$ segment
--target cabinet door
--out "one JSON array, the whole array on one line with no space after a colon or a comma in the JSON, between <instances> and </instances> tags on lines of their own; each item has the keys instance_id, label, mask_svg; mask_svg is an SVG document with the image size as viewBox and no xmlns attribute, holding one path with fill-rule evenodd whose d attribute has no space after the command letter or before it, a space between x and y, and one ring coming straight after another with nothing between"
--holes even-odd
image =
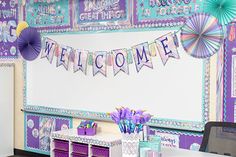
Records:
<instances>
[{"instance_id":1,"label":"cabinet door","mask_svg":"<svg viewBox=\"0 0 236 157\"><path fill-rule=\"evenodd\" d=\"M14 66L10 64L0 64L0 124L1 128L0 135L0 157L5 157L11 155L13 155L14 145Z\"/></svg>"}]
</instances>

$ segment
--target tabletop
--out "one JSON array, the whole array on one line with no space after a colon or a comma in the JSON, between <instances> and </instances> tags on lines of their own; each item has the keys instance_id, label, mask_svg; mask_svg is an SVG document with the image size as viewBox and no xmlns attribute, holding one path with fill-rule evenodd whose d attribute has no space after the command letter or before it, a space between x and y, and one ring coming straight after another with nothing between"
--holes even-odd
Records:
<instances>
[{"instance_id":1,"label":"tabletop","mask_svg":"<svg viewBox=\"0 0 236 157\"><path fill-rule=\"evenodd\" d=\"M78 129L67 129L69 130L64 130L60 131L52 132L51 137L53 139L57 139L69 141L73 142L77 142L96 145L107 147L110 147L116 145L121 145L121 136L120 134L116 134L103 132L99 132L95 135L94 136L78 135L77 130Z\"/></svg>"},{"instance_id":2,"label":"tabletop","mask_svg":"<svg viewBox=\"0 0 236 157\"><path fill-rule=\"evenodd\" d=\"M193 151L182 149L168 148L162 147L162 157L226 157L222 155L221 155L206 153L197 151Z\"/></svg>"}]
</instances>

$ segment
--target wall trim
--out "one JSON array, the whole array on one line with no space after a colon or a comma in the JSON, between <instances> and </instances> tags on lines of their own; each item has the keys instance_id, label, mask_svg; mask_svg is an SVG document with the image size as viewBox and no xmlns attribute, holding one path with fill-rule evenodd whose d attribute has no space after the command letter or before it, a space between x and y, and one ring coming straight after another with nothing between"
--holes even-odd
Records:
<instances>
[{"instance_id":1,"label":"wall trim","mask_svg":"<svg viewBox=\"0 0 236 157\"><path fill-rule=\"evenodd\" d=\"M18 149L14 149L14 155L22 155L28 157L51 157L49 155L45 155L36 153L30 152L24 150Z\"/></svg>"}]
</instances>

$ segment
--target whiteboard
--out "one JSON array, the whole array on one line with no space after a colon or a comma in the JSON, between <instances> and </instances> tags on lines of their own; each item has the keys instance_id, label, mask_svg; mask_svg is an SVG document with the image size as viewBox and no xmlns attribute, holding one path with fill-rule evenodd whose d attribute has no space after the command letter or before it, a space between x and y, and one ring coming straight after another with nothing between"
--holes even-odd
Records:
<instances>
[{"instance_id":1,"label":"whiteboard","mask_svg":"<svg viewBox=\"0 0 236 157\"><path fill-rule=\"evenodd\" d=\"M112 67L108 67L108 77L99 74L92 77L92 66L88 66L87 76L81 72L73 73L72 64L67 72L63 66L56 67L56 58L55 56L51 65L47 59L38 59L32 62L28 62L25 69L26 85L26 109L38 111L47 109L47 113L53 109L62 109L55 112L71 113L68 111L76 111L80 112L91 111L91 115L87 112L86 117L98 119L107 117L105 113L114 111L116 107L123 106L129 107L133 109L143 109L155 116L150 124L156 126L160 126L162 121L162 126L174 127L178 124L178 128L187 127L183 123L187 123L189 130L198 123L198 127L203 127L204 119L204 105L206 107L204 90L205 86L205 80L206 74L204 61L189 56L181 46L178 48L180 59L176 59L170 58L165 66L162 64L160 56L152 57L153 69L145 67L138 73L136 70L134 63L129 65L130 75L121 72L114 77ZM171 31L147 31L143 32L119 32L92 34L74 34L52 35L46 35L58 43L76 48L94 51L109 51L122 48L130 48L135 45L145 42L152 42L157 38ZM98 118L95 113L100 113ZM82 114L77 113L84 118Z\"/></svg>"}]
</instances>

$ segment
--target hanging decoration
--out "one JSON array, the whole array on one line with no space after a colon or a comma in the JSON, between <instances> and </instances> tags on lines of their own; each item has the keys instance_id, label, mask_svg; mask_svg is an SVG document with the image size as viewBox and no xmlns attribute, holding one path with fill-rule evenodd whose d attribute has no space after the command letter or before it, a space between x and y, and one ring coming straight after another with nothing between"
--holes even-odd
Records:
<instances>
[{"instance_id":1,"label":"hanging decoration","mask_svg":"<svg viewBox=\"0 0 236 157\"><path fill-rule=\"evenodd\" d=\"M133 53L133 55L135 62L137 72L138 72L143 68L141 67L146 66L150 68L153 68L153 66L150 53L148 42L144 42L146 43L142 43L138 45L132 47Z\"/></svg>"},{"instance_id":2,"label":"hanging decoration","mask_svg":"<svg viewBox=\"0 0 236 157\"><path fill-rule=\"evenodd\" d=\"M153 65L152 58L159 54L164 66L170 58L180 59L177 49L179 45L177 34L169 33L158 38L153 42L150 43L146 42L132 46L131 49L116 49L109 52L102 51L92 52L86 50L78 49L74 49L68 46L59 44L55 41L49 38L45 37L42 38L42 43L41 58L47 58L50 63L52 63L54 57L57 57L57 62L56 60L57 67L63 65L66 70L69 70L69 66L72 65L74 73L80 71L87 75L87 69L89 65L92 66L93 76L95 76L99 73L106 77L107 77L107 70L108 66L112 66L114 75L115 77L121 71L128 75L129 75L129 65L134 63L138 73L145 66L149 68L153 69ZM200 34L196 31L194 35L186 31L193 29L190 25L192 21L186 24L187 28L183 28L181 35L182 42L185 49L189 51L186 52L194 52L190 55L197 56L200 58L198 52L201 56L201 51L191 48L194 46L199 47L197 46L204 47L200 44L205 44L207 48L211 48L211 44L216 43L218 38L220 46L222 38L221 33L217 34L217 31L221 32L220 27L216 27L214 22L211 18L216 19L213 17L206 18L208 19L203 18L202 23L198 25L199 28L204 25L203 30L205 30L203 37L199 36L199 40L196 34ZM185 38L189 36L195 38L190 40L190 45L192 41L196 41L190 48L185 46ZM204 51L203 55L206 55L207 50L203 49ZM212 53L212 48L208 51ZM209 23L205 22L210 19ZM214 49L217 44L213 45ZM215 32L213 31L218 30Z\"/></svg>"},{"instance_id":3,"label":"hanging decoration","mask_svg":"<svg viewBox=\"0 0 236 157\"><path fill-rule=\"evenodd\" d=\"M69 64L69 57L71 52L72 54L72 48L67 46L61 45L59 45L57 51L58 49L58 53L59 55L57 59L57 66L58 68L61 64L62 65L64 66L66 70L68 70Z\"/></svg>"},{"instance_id":4,"label":"hanging decoration","mask_svg":"<svg viewBox=\"0 0 236 157\"><path fill-rule=\"evenodd\" d=\"M103 74L106 78L107 74L107 63L106 65L107 52L101 51L97 51L99 52L95 52L93 56L93 76L94 76L99 73Z\"/></svg>"},{"instance_id":5,"label":"hanging decoration","mask_svg":"<svg viewBox=\"0 0 236 157\"><path fill-rule=\"evenodd\" d=\"M114 50L112 51L114 56L113 59L113 69L115 77L120 71L122 71L127 74L129 74L128 62L127 51L126 49L117 49L119 50Z\"/></svg>"},{"instance_id":6,"label":"hanging decoration","mask_svg":"<svg viewBox=\"0 0 236 157\"><path fill-rule=\"evenodd\" d=\"M54 56L54 54L57 49L58 44L54 41L46 37L44 38L43 39L42 45L41 58L45 58L46 57L51 64ZM57 57L59 56L58 52L59 52L58 50L56 55Z\"/></svg>"},{"instance_id":7,"label":"hanging decoration","mask_svg":"<svg viewBox=\"0 0 236 157\"><path fill-rule=\"evenodd\" d=\"M18 39L18 46L20 53L25 60L31 61L36 59L40 53L41 49L41 39L40 35L37 31L37 29L30 27L29 27L25 29L20 33L20 35Z\"/></svg>"},{"instance_id":8,"label":"hanging decoration","mask_svg":"<svg viewBox=\"0 0 236 157\"><path fill-rule=\"evenodd\" d=\"M17 25L16 32L17 37L19 37L22 31L27 28L29 27L28 23L24 21L21 22Z\"/></svg>"},{"instance_id":9,"label":"hanging decoration","mask_svg":"<svg viewBox=\"0 0 236 157\"><path fill-rule=\"evenodd\" d=\"M74 59L74 72L76 72L80 70L86 75L87 70L88 54L90 52L86 51L85 51L77 49L77 50L74 51L75 58Z\"/></svg>"},{"instance_id":10,"label":"hanging decoration","mask_svg":"<svg viewBox=\"0 0 236 157\"><path fill-rule=\"evenodd\" d=\"M210 14L216 17L218 20L220 24L225 25L231 22L236 16L236 1L234 0L205 0L205 5L204 10L205 12Z\"/></svg>"},{"instance_id":11,"label":"hanging decoration","mask_svg":"<svg viewBox=\"0 0 236 157\"><path fill-rule=\"evenodd\" d=\"M200 13L192 16L187 20L185 25L182 27L181 32L181 38L182 44L186 52L192 56L196 58L207 58L218 52L223 41L223 32L222 27L218 24L218 20L214 17L204 13Z\"/></svg>"},{"instance_id":12,"label":"hanging decoration","mask_svg":"<svg viewBox=\"0 0 236 157\"><path fill-rule=\"evenodd\" d=\"M159 51L160 56L164 65L165 65L168 60L170 57L178 59L180 58L175 44L174 40L173 36L174 37L172 33L170 33L168 34L163 36L157 39L156 40L156 44Z\"/></svg>"},{"instance_id":13,"label":"hanging decoration","mask_svg":"<svg viewBox=\"0 0 236 157\"><path fill-rule=\"evenodd\" d=\"M229 39L228 40L232 42L233 41L235 40L236 33L235 28L236 30L235 25L235 23L233 23L230 27Z\"/></svg>"}]
</instances>

